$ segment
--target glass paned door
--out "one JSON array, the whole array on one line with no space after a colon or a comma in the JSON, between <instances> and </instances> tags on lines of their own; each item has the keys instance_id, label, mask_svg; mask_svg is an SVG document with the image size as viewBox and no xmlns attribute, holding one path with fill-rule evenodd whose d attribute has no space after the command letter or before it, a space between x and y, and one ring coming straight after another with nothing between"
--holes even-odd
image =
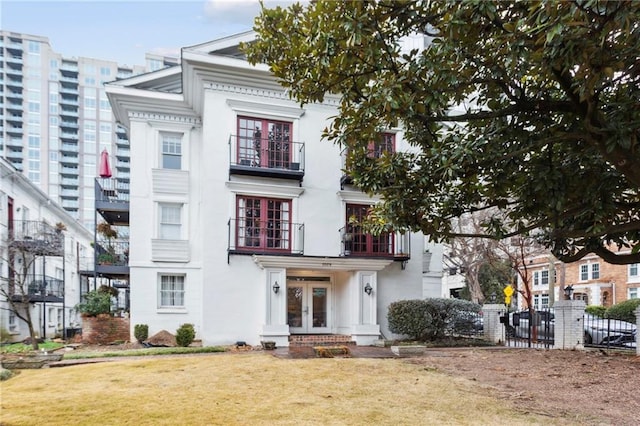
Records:
<instances>
[{"instance_id":1,"label":"glass paned door","mask_svg":"<svg viewBox=\"0 0 640 426\"><path fill-rule=\"evenodd\" d=\"M331 328L330 323L330 284L325 283L309 282L302 283L298 282L289 282L287 286L287 311L288 323L291 333L307 334L316 333L329 333Z\"/></svg>"}]
</instances>

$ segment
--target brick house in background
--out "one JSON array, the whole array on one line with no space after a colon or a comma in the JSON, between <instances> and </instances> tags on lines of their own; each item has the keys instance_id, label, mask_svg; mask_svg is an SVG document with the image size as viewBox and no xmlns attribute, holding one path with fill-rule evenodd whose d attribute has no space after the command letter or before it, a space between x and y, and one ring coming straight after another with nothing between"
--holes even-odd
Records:
<instances>
[{"instance_id":1,"label":"brick house in background","mask_svg":"<svg viewBox=\"0 0 640 426\"><path fill-rule=\"evenodd\" d=\"M573 289L572 299L584 301L586 305L599 305L608 307L626 300L640 297L640 264L618 265L607 263L593 253L576 262L565 263L555 260L551 269L550 256L539 256L529 259L527 264L533 295L533 304L536 309L550 306L550 287L554 289L554 300L564 299L563 288L571 285ZM519 308L525 308L523 298L519 296L518 303ZM550 282L555 273L555 286ZM520 279L519 286L523 284Z\"/></svg>"}]
</instances>

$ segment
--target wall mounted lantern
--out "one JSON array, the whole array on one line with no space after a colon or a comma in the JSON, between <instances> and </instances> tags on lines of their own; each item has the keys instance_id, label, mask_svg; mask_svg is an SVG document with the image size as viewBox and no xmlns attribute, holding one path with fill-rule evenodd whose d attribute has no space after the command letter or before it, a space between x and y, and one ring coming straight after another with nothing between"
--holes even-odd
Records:
<instances>
[{"instance_id":1,"label":"wall mounted lantern","mask_svg":"<svg viewBox=\"0 0 640 426\"><path fill-rule=\"evenodd\" d=\"M367 295L371 295L373 289L369 283L366 283L365 288L364 286L364 291Z\"/></svg>"},{"instance_id":2,"label":"wall mounted lantern","mask_svg":"<svg viewBox=\"0 0 640 426\"><path fill-rule=\"evenodd\" d=\"M280 287L277 281L276 281L273 286L274 287L272 287L275 294L278 294L280 289Z\"/></svg>"}]
</instances>

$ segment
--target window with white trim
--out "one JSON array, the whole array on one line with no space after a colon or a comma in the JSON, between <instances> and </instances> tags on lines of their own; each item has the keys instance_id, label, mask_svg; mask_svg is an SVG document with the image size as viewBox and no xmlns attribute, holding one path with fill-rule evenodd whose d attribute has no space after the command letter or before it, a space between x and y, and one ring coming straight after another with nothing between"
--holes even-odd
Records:
<instances>
[{"instance_id":1,"label":"window with white trim","mask_svg":"<svg viewBox=\"0 0 640 426\"><path fill-rule=\"evenodd\" d=\"M182 208L182 204L168 203L159 203L159 230L158 237L159 239L174 240L178 240L182 239L182 222L181 218Z\"/></svg>"},{"instance_id":2,"label":"window with white trim","mask_svg":"<svg viewBox=\"0 0 640 426\"><path fill-rule=\"evenodd\" d=\"M164 308L184 308L185 279L185 275L174 275L168 274L166 275L160 275L159 280L159 307Z\"/></svg>"},{"instance_id":3,"label":"window with white trim","mask_svg":"<svg viewBox=\"0 0 640 426\"><path fill-rule=\"evenodd\" d=\"M628 265L628 281L633 282L640 281L640 264L637 263Z\"/></svg>"},{"instance_id":4,"label":"window with white trim","mask_svg":"<svg viewBox=\"0 0 640 426\"><path fill-rule=\"evenodd\" d=\"M17 329L16 317L15 313L11 312L9 314L8 321L8 325L9 331L16 331Z\"/></svg>"},{"instance_id":5,"label":"window with white trim","mask_svg":"<svg viewBox=\"0 0 640 426\"><path fill-rule=\"evenodd\" d=\"M579 276L580 281L585 281L595 279L600 279L600 274L599 263L587 263L580 265L580 278Z\"/></svg>"},{"instance_id":6,"label":"window with white trim","mask_svg":"<svg viewBox=\"0 0 640 426\"><path fill-rule=\"evenodd\" d=\"M547 270L543 270L541 271L535 271L533 274L533 282L534 286L539 285L549 285L549 271Z\"/></svg>"},{"instance_id":7,"label":"window with white trim","mask_svg":"<svg viewBox=\"0 0 640 426\"><path fill-rule=\"evenodd\" d=\"M169 133L161 132L161 152L162 156L161 163L161 168L167 169L182 170L182 134L178 133Z\"/></svg>"},{"instance_id":8,"label":"window with white trim","mask_svg":"<svg viewBox=\"0 0 640 426\"><path fill-rule=\"evenodd\" d=\"M639 298L639 292L637 287L635 288L628 288L628 299L635 299Z\"/></svg>"}]
</instances>

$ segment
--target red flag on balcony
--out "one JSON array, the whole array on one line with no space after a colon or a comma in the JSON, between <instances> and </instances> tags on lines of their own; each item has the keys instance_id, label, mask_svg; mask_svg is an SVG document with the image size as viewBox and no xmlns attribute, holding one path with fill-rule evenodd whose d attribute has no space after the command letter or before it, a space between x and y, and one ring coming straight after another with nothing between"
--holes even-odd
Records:
<instances>
[{"instance_id":1,"label":"red flag on balcony","mask_svg":"<svg viewBox=\"0 0 640 426\"><path fill-rule=\"evenodd\" d=\"M108 178L112 176L112 174L109 163L109 155L106 149L104 149L101 154L100 162L99 167L99 176L103 178Z\"/></svg>"}]
</instances>

